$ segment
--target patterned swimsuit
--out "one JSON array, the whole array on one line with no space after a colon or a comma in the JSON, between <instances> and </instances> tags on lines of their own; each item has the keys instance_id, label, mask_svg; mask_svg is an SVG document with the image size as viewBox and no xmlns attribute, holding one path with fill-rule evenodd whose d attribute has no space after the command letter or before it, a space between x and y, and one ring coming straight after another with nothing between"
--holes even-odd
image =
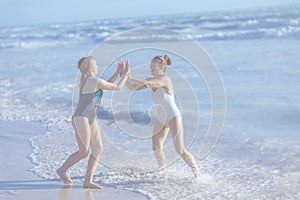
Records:
<instances>
[{"instance_id":1,"label":"patterned swimsuit","mask_svg":"<svg viewBox=\"0 0 300 200\"><path fill-rule=\"evenodd\" d=\"M73 115L73 117L81 116L86 117L88 118L89 122L89 124L92 124L94 121L95 120L97 111L101 101L101 99L103 95L103 91L104 90L100 89L95 92L96 93L80 94L79 101L77 105L76 109Z\"/></svg>"}]
</instances>

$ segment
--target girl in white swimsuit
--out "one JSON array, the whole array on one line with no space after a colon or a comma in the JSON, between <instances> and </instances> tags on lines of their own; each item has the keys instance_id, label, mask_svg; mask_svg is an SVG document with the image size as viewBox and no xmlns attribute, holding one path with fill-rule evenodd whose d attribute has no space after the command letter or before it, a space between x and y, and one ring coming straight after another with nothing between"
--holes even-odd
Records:
<instances>
[{"instance_id":1,"label":"girl in white swimsuit","mask_svg":"<svg viewBox=\"0 0 300 200\"><path fill-rule=\"evenodd\" d=\"M170 124L171 119L178 115L180 115L179 108L178 110L176 103L175 105L174 95L167 94L165 90L162 88L158 88L154 91L152 91L152 98L153 102L157 105L156 107L157 115L157 119L165 125L168 126L169 122Z\"/></svg>"},{"instance_id":2,"label":"girl in white swimsuit","mask_svg":"<svg viewBox=\"0 0 300 200\"><path fill-rule=\"evenodd\" d=\"M154 126L152 140L153 150L159 166L161 168L165 167L165 156L163 150L163 145L170 128L171 131L174 145L177 152L190 167L196 177L200 175L200 173L196 162L193 156L188 152L184 146L183 129L181 115L175 103L174 97L174 93L172 83L170 77L166 76L164 73L168 65L172 63L170 57L166 55L164 56L155 56L152 60L150 67L152 76L144 80L129 77L126 83L127 87L131 90L140 90L148 88L152 88L152 100L156 105L157 115L157 119Z\"/></svg>"}]
</instances>

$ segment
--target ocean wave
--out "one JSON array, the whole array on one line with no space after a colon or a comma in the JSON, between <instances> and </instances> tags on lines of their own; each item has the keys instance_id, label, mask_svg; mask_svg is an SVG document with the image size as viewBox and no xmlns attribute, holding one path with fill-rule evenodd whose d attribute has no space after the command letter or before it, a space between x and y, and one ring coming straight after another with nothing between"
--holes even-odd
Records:
<instances>
[{"instance_id":1,"label":"ocean wave","mask_svg":"<svg viewBox=\"0 0 300 200\"><path fill-rule=\"evenodd\" d=\"M7 28L0 28L0 49L15 48L32 48L49 47L82 43L97 43L101 42L117 33L139 27L159 27L173 30L197 40L229 40L279 38L300 39L300 18L299 5L292 7L281 7L270 9L253 9L241 11L224 11L205 13L198 13L178 15L155 16L149 17L89 21L84 22L30 26ZM135 37L122 38L122 41L144 41L149 38L135 36ZM175 38L165 35L161 35L151 39L171 40Z\"/></svg>"},{"instance_id":2,"label":"ocean wave","mask_svg":"<svg viewBox=\"0 0 300 200\"><path fill-rule=\"evenodd\" d=\"M265 38L263 39L279 38L300 39L300 27L295 27L287 26L289 27L268 28L261 28L254 30L248 29L250 30L230 31L222 32L222 31L215 33L208 33L204 34L192 35L191 37L197 40L230 40L251 39L258 39Z\"/></svg>"}]
</instances>

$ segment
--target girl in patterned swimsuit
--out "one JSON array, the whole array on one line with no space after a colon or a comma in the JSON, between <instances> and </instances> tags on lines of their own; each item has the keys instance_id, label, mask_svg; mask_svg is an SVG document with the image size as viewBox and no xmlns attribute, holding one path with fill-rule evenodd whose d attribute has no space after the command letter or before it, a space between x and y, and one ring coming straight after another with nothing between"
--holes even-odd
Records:
<instances>
[{"instance_id":1,"label":"girl in patterned swimsuit","mask_svg":"<svg viewBox=\"0 0 300 200\"><path fill-rule=\"evenodd\" d=\"M102 187L92 181L93 176L103 149L102 141L99 127L97 122L95 119L97 109L103 94L103 90L114 90L118 91L125 85L130 71L128 62L127 60L125 69L123 61L118 61L118 69L108 81L102 79L96 78L98 72L96 62L91 56L80 58L78 64L78 68L82 74L80 84L80 88L79 101L72 118L72 125L76 134L76 139L79 149L78 151L69 156L62 166L57 169L57 173L64 183L68 185L72 185L72 181L66 172L69 168L88 155L90 146L92 150L89 159L85 179L83 184L84 188L89 188L100 189ZM125 71L122 75L118 84L114 84L114 82L121 71Z\"/></svg>"},{"instance_id":2,"label":"girl in patterned swimsuit","mask_svg":"<svg viewBox=\"0 0 300 200\"><path fill-rule=\"evenodd\" d=\"M174 145L177 152L190 167L196 177L200 175L200 173L196 162L193 156L188 152L184 146L183 131L183 127L182 122L181 115L175 103L174 98L174 93L172 83L170 77L166 76L164 73L168 65L172 63L170 57L166 55L164 56L155 56L152 60L150 68L151 72L153 76L145 80L137 79L130 77L126 83L127 87L131 90L140 90L148 88L152 88L152 99L157 106L157 119L154 126L152 140L153 150L155 154L156 159L160 168L165 167L165 158L163 150L163 144L170 128L171 131Z\"/></svg>"}]
</instances>

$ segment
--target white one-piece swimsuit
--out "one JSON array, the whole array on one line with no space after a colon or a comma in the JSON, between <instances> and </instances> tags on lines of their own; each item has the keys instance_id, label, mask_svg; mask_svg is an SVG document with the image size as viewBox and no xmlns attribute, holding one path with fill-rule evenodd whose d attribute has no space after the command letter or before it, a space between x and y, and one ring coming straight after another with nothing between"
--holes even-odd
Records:
<instances>
[{"instance_id":1,"label":"white one-piece swimsuit","mask_svg":"<svg viewBox=\"0 0 300 200\"><path fill-rule=\"evenodd\" d=\"M154 91L152 91L152 99L153 101L156 105L156 111L157 119L165 125L169 125L170 120L174 117L180 114L180 112L176 104L174 99L174 95L171 95L167 94L163 88L159 88Z\"/></svg>"}]
</instances>

